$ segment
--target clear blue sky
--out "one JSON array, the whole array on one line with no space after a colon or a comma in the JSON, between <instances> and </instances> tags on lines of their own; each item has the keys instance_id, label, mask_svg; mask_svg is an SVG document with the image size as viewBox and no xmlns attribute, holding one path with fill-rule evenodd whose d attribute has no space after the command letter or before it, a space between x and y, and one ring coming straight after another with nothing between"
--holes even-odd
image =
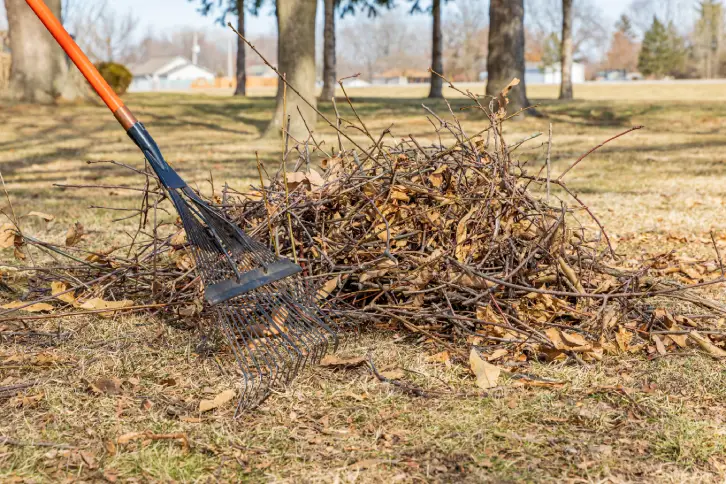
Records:
<instances>
[{"instance_id":1,"label":"clear blue sky","mask_svg":"<svg viewBox=\"0 0 726 484\"><path fill-rule=\"evenodd\" d=\"M199 28L215 28L222 29L214 23L215 17L203 17L197 12L196 7L199 2L193 3L186 0L112 0L111 4L118 10L123 11L131 9L139 19L141 26L139 32L147 32L149 28L163 32L169 31L181 26L195 26ZM275 32L275 25L274 18L270 13L271 9L267 7L259 17L248 16L247 29L248 35L253 36ZM595 4L599 5L608 16L609 24L615 21L621 12L625 10L631 0L594 0ZM6 24L4 2L0 1L0 28L5 28ZM421 17L412 17L410 21L418 21ZM452 8L455 1L451 1L448 8ZM402 1L397 3L406 3Z\"/></svg>"}]
</instances>

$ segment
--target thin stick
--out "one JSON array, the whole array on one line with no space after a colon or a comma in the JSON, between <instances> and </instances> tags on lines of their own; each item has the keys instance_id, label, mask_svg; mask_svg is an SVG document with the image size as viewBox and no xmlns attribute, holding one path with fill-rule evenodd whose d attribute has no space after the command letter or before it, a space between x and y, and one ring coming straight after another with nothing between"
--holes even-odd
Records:
<instances>
[{"instance_id":1,"label":"thin stick","mask_svg":"<svg viewBox=\"0 0 726 484\"><path fill-rule=\"evenodd\" d=\"M267 216L267 223L271 242L274 243L275 248L275 252L278 257L280 255L278 246L277 241L273 236L273 232L270 217L270 207L266 191L264 187L264 184L261 164L258 151L255 151L260 182L260 189L262 193L264 203Z\"/></svg>"},{"instance_id":2,"label":"thin stick","mask_svg":"<svg viewBox=\"0 0 726 484\"><path fill-rule=\"evenodd\" d=\"M551 167L551 158L552 136L552 123L549 123L549 129L548 144L546 160L546 176L547 180L546 184L547 200L548 205L550 202L550 189Z\"/></svg>"},{"instance_id":3,"label":"thin stick","mask_svg":"<svg viewBox=\"0 0 726 484\"><path fill-rule=\"evenodd\" d=\"M718 250L714 236L713 231L711 231L710 234L714 249L716 253L719 264L720 269L722 276L726 276L726 273L724 272L724 268L719 250Z\"/></svg>"},{"instance_id":4,"label":"thin stick","mask_svg":"<svg viewBox=\"0 0 726 484\"><path fill-rule=\"evenodd\" d=\"M573 168L589 155L603 146L609 142L614 140L631 132L637 130L641 129L645 126L639 125L640 126L635 126L608 139L588 151L582 155L573 163L569 167L563 171L557 179L559 181Z\"/></svg>"},{"instance_id":5,"label":"thin stick","mask_svg":"<svg viewBox=\"0 0 726 484\"><path fill-rule=\"evenodd\" d=\"M293 258L296 264L298 263L297 254L292 226L292 219L289 210L290 210L289 191L286 167L286 151L288 132L289 128L285 130L285 120L287 120L287 88L286 73L283 73L281 77L283 84L283 99L282 146L281 170L283 175L283 181L285 192L285 206L287 214L288 228ZM275 246L277 247L277 242L275 242Z\"/></svg>"}]
</instances>

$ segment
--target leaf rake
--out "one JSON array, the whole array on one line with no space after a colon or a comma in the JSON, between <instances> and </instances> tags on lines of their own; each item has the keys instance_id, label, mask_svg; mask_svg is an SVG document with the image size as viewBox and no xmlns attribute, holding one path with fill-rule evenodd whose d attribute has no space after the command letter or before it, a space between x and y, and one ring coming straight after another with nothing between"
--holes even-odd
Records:
<instances>
[{"instance_id":1,"label":"leaf rake","mask_svg":"<svg viewBox=\"0 0 726 484\"><path fill-rule=\"evenodd\" d=\"M289 382L305 364L319 361L331 345L336 347L338 342L333 321L316 305L315 292L301 276L301 267L287 259L277 257L267 248L227 220L223 214L200 198L165 161L158 146L142 123L138 121L115 93L42 0L25 0L109 108L130 137L141 150L164 188L180 217L196 264L196 269L205 286L205 300L212 306L216 321L234 354L243 378L243 386L237 410L254 407L266 398L272 387Z\"/></svg>"}]
</instances>

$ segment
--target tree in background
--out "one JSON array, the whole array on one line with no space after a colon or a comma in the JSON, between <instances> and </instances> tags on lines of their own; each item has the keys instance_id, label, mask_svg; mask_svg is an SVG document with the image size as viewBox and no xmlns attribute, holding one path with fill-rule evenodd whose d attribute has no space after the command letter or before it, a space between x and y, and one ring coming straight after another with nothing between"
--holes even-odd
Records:
<instances>
[{"instance_id":1,"label":"tree in background","mask_svg":"<svg viewBox=\"0 0 726 484\"><path fill-rule=\"evenodd\" d=\"M480 73L486 70L488 27L488 5L480 0L457 0L453 5L451 12L447 17L443 30L444 42L444 70L451 79L458 81L471 82L479 80Z\"/></svg>"},{"instance_id":2,"label":"tree in background","mask_svg":"<svg viewBox=\"0 0 726 484\"><path fill-rule=\"evenodd\" d=\"M698 64L701 76L708 79L720 76L720 55L724 32L724 11L722 3L717 0L700 0L696 8L698 17L695 27L694 34L694 53Z\"/></svg>"},{"instance_id":3,"label":"tree in background","mask_svg":"<svg viewBox=\"0 0 726 484\"><path fill-rule=\"evenodd\" d=\"M430 79L430 85L429 98L443 98L443 79L437 74L444 75L443 58L443 43L442 20L442 3L448 0L431 0L431 4L427 7L422 7L422 0L413 0L413 4L411 8L411 14L425 12L432 14L432 38L431 65L432 73Z\"/></svg>"},{"instance_id":4,"label":"tree in background","mask_svg":"<svg viewBox=\"0 0 726 484\"><path fill-rule=\"evenodd\" d=\"M199 12L206 16L215 10L220 11L219 21L222 25L226 25L226 19L227 15L232 15L237 17L237 23L236 28L241 35L245 36L245 14L246 10L256 16L264 0L226 0L188 0L191 2L201 1ZM236 96L246 96L246 47L244 42L241 38L237 38L236 73L236 88L234 94Z\"/></svg>"},{"instance_id":5,"label":"tree in background","mask_svg":"<svg viewBox=\"0 0 726 484\"><path fill-rule=\"evenodd\" d=\"M317 2L309 0L276 0L276 7L278 31L278 70L285 75L287 80L300 94L305 99L314 106L316 101L315 92L316 71L315 66L315 26ZM287 97L286 102L287 112L291 117L290 135L303 141L307 136L306 123L312 130L316 121L316 111L310 107L291 89L287 89ZM281 79L278 84L275 113L265 132L265 136L279 136L282 128L286 122L283 118L283 102L284 84Z\"/></svg>"},{"instance_id":6,"label":"tree in background","mask_svg":"<svg viewBox=\"0 0 726 484\"><path fill-rule=\"evenodd\" d=\"M350 23L341 30L341 37L346 40L339 45L339 55L337 61L339 71L345 75L361 72L365 80L372 82L376 74L393 68L401 71L401 67L426 65L430 60L430 51L425 34L421 29L414 26L397 12L382 13L377 19L363 19Z\"/></svg>"},{"instance_id":7,"label":"tree in background","mask_svg":"<svg viewBox=\"0 0 726 484\"><path fill-rule=\"evenodd\" d=\"M678 35L672 23L667 27L654 16L650 29L645 34L638 60L638 68L644 75L659 78L669 75L676 75L683 67L685 56L685 49L683 39Z\"/></svg>"},{"instance_id":8,"label":"tree in background","mask_svg":"<svg viewBox=\"0 0 726 484\"><path fill-rule=\"evenodd\" d=\"M67 4L69 10L63 17L64 26L73 35L75 40L88 56L95 62L106 62L126 64L137 60L137 44L133 43L139 20L130 9L125 13L121 13L115 10L108 0L65 0L64 9Z\"/></svg>"},{"instance_id":9,"label":"tree in background","mask_svg":"<svg viewBox=\"0 0 726 484\"><path fill-rule=\"evenodd\" d=\"M610 69L624 70L627 72L632 72L638 69L638 56L640 49L640 44L636 42L634 32L628 16L623 14L615 25L617 30L613 34L603 67Z\"/></svg>"},{"instance_id":10,"label":"tree in background","mask_svg":"<svg viewBox=\"0 0 726 484\"><path fill-rule=\"evenodd\" d=\"M573 0L572 5L572 22L571 26L573 59L577 58L582 60L600 58L604 55L609 33L603 22L605 16L595 0ZM551 49L551 53L546 62L542 59L545 66L551 66L561 63L561 52L563 20L563 0L526 0L526 5L528 20L529 38L538 39L543 45L543 50Z\"/></svg>"},{"instance_id":11,"label":"tree in background","mask_svg":"<svg viewBox=\"0 0 726 484\"><path fill-rule=\"evenodd\" d=\"M509 94L509 109L512 113L529 106L524 77L525 64L524 55L525 48L524 43L524 0L491 0L489 10L490 21L487 64L488 78L486 92L487 96L497 96L515 77L521 81Z\"/></svg>"},{"instance_id":12,"label":"tree in background","mask_svg":"<svg viewBox=\"0 0 726 484\"><path fill-rule=\"evenodd\" d=\"M560 88L559 99L568 100L573 99L572 74L573 52L573 35L572 31L573 17L573 0L562 0L562 31L560 51L561 65L561 84Z\"/></svg>"},{"instance_id":13,"label":"tree in background","mask_svg":"<svg viewBox=\"0 0 726 484\"><path fill-rule=\"evenodd\" d=\"M80 77L75 68L71 69L64 53L24 0L5 0L5 6L8 19L9 35L9 43L12 54L10 80L10 90L11 96L24 102L49 104L60 98L71 100L85 96L86 85L79 81ZM62 18L61 0L46 0L46 4L58 18Z\"/></svg>"},{"instance_id":14,"label":"tree in background","mask_svg":"<svg viewBox=\"0 0 726 484\"><path fill-rule=\"evenodd\" d=\"M684 13L692 7L693 0L632 0L627 10L627 14L631 27L637 38L643 38L646 32L651 28L653 19L656 15L664 25L683 23Z\"/></svg>"},{"instance_id":15,"label":"tree in background","mask_svg":"<svg viewBox=\"0 0 726 484\"><path fill-rule=\"evenodd\" d=\"M320 98L323 100L329 100L334 96L337 79L336 70L337 57L336 46L336 14L339 13L341 18L349 14L354 14L359 10L366 13L369 18L377 16L381 8L390 9L393 5L393 0L324 0L323 4L324 8L323 58L323 86Z\"/></svg>"}]
</instances>

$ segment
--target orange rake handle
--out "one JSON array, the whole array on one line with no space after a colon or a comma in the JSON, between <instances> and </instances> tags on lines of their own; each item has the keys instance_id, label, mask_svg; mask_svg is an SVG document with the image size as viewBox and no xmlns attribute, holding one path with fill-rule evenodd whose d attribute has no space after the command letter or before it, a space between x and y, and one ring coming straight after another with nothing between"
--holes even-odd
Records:
<instances>
[{"instance_id":1,"label":"orange rake handle","mask_svg":"<svg viewBox=\"0 0 726 484\"><path fill-rule=\"evenodd\" d=\"M118 96L101 75L93 64L83 52L43 0L26 0L27 3L77 67L126 130L135 124L136 120Z\"/></svg>"}]
</instances>

